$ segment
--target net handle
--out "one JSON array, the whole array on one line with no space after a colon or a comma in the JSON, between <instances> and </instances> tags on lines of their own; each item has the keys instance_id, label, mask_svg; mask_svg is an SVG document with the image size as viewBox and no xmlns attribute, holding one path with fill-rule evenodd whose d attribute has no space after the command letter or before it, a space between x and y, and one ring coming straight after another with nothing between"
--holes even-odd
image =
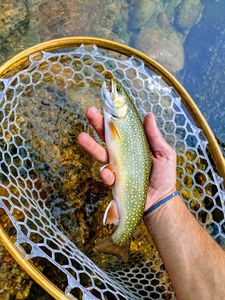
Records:
<instances>
[{"instance_id":1,"label":"net handle","mask_svg":"<svg viewBox=\"0 0 225 300\"><path fill-rule=\"evenodd\" d=\"M67 37L53 40L38 44L18 54L0 66L0 79L7 75L7 73L28 60L30 55L43 51L48 51L61 48L65 48L79 46L82 44L89 45L95 45L109 50L113 50L126 55L135 57L143 61L145 65L162 78L167 84L173 88L177 95L181 97L181 101L192 117L198 126L203 132L205 137L209 142L208 146L211 153L217 169L220 176L225 180L225 160L214 135L205 118L191 97L185 89L174 76L156 61L140 51L128 46L112 41L106 39L91 37ZM24 270L44 289L53 297L60 300L69 299L61 290L50 281L28 261L23 256L15 246L2 227L0 225L0 238L5 247Z\"/></svg>"}]
</instances>

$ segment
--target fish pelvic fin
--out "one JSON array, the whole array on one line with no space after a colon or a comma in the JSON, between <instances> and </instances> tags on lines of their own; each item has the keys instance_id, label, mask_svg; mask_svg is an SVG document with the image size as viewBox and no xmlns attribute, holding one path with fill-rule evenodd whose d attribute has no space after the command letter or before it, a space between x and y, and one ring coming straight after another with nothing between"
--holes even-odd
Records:
<instances>
[{"instance_id":1,"label":"fish pelvic fin","mask_svg":"<svg viewBox=\"0 0 225 300\"><path fill-rule=\"evenodd\" d=\"M97 243L97 244L94 248L94 250L108 254L116 255L117 256L121 258L125 262L127 262L129 257L129 246L124 247L113 243L112 239L111 238L107 238Z\"/></svg>"},{"instance_id":2,"label":"fish pelvic fin","mask_svg":"<svg viewBox=\"0 0 225 300\"><path fill-rule=\"evenodd\" d=\"M109 129L113 138L116 139L120 139L120 136L118 131L113 121L111 119L109 122Z\"/></svg>"},{"instance_id":3,"label":"fish pelvic fin","mask_svg":"<svg viewBox=\"0 0 225 300\"><path fill-rule=\"evenodd\" d=\"M107 169L111 171L112 173L113 171L113 167L111 163L107 163L109 164L106 164L101 167L100 166L100 171L105 170L103 169Z\"/></svg>"},{"instance_id":4,"label":"fish pelvic fin","mask_svg":"<svg viewBox=\"0 0 225 300\"><path fill-rule=\"evenodd\" d=\"M107 207L103 218L103 225L110 224L118 225L119 223L119 215L117 209L115 200L111 200L111 201Z\"/></svg>"}]
</instances>

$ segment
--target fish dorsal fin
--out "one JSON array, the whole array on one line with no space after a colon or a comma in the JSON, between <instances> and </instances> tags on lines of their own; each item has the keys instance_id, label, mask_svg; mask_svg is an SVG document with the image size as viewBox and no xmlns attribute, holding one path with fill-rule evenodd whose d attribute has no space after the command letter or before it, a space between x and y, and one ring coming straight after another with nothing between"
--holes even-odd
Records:
<instances>
[{"instance_id":1,"label":"fish dorsal fin","mask_svg":"<svg viewBox=\"0 0 225 300\"><path fill-rule=\"evenodd\" d=\"M118 131L113 121L111 119L109 122L109 129L111 133L114 138L119 138L120 140L120 136Z\"/></svg>"},{"instance_id":2,"label":"fish dorsal fin","mask_svg":"<svg viewBox=\"0 0 225 300\"><path fill-rule=\"evenodd\" d=\"M117 209L115 200L112 200L107 207L103 218L103 225L110 224L118 225L119 223L119 217Z\"/></svg>"}]
</instances>

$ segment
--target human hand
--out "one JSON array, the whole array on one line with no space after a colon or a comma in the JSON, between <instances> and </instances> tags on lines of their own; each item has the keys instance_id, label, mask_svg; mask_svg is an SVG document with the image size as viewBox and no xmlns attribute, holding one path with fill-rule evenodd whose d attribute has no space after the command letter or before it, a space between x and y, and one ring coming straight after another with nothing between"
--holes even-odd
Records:
<instances>
[{"instance_id":1,"label":"human hand","mask_svg":"<svg viewBox=\"0 0 225 300\"><path fill-rule=\"evenodd\" d=\"M150 178L145 209L147 209L160 200L176 190L176 153L165 140L162 136L158 128L153 113L148 113L144 119L144 126L152 154L152 170ZM109 159L107 150L96 142L91 136L84 132L81 132L78 137L78 142L93 158L102 163L107 164ZM87 119L94 128L100 138L104 140L104 119L101 113L97 109L96 107L89 107L86 112ZM115 175L111 170L105 168L99 172L102 179L105 184L109 186L113 186L115 179Z\"/></svg>"}]
</instances>

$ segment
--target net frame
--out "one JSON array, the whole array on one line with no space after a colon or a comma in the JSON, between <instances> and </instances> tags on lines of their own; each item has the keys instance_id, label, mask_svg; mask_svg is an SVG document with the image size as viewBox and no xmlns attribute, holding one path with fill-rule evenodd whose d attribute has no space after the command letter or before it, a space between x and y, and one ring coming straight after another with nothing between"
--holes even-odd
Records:
<instances>
[{"instance_id":1,"label":"net frame","mask_svg":"<svg viewBox=\"0 0 225 300\"><path fill-rule=\"evenodd\" d=\"M85 37L73 37L69 38L64 38L42 43L24 51L10 60L0 67L0 78L4 78L8 72L19 66L27 60L28 60L29 56L43 50L48 51L55 49L59 49L77 46L82 44L89 45L95 44L96 46L119 52L128 56L133 56L143 61L146 66L158 75L160 75L165 82L174 89L177 95L181 97L181 101L197 125L202 131L207 141L209 142L208 147L220 176L225 180L225 162L222 154L214 136L206 120L190 96L180 83L176 80L174 76L170 73L158 63L141 52L130 47L111 41L97 38ZM2 227L0 227L0 237L2 242L14 258L29 275L52 296L57 299L68 299L63 292L54 285L28 261L24 259L23 253L20 253Z\"/></svg>"}]
</instances>

